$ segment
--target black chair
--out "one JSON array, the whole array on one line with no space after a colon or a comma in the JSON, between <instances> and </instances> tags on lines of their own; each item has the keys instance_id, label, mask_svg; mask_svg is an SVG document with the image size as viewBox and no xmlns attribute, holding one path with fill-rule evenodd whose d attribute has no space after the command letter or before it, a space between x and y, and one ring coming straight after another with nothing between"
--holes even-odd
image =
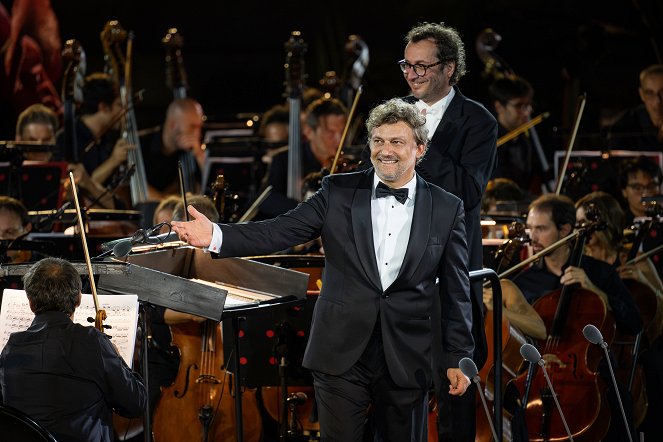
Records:
<instances>
[{"instance_id":1,"label":"black chair","mask_svg":"<svg viewBox=\"0 0 663 442\"><path fill-rule=\"evenodd\" d=\"M4 405L0 405L0 434L3 434L0 438L4 441L13 442L57 442L55 438L46 430L24 413L14 408Z\"/></svg>"}]
</instances>

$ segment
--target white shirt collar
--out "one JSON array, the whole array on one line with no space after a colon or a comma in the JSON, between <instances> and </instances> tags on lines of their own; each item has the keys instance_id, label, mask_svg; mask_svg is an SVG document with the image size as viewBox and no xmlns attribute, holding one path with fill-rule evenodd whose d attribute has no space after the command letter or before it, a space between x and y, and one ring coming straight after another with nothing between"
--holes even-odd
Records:
<instances>
[{"instance_id":1,"label":"white shirt collar","mask_svg":"<svg viewBox=\"0 0 663 442\"><path fill-rule=\"evenodd\" d=\"M444 97L440 100L430 106L421 100L419 100L414 104L419 110L420 112L426 109L426 115L434 116L439 119L441 119L449 105L451 101L455 95L455 89L451 88L449 93Z\"/></svg>"},{"instance_id":2,"label":"white shirt collar","mask_svg":"<svg viewBox=\"0 0 663 442\"><path fill-rule=\"evenodd\" d=\"M400 188L408 188L408 200L414 201L416 190L416 172L410 181ZM381 181L376 173L374 173L372 199L375 199L375 190L377 186ZM384 184L388 186L385 182Z\"/></svg>"}]
</instances>

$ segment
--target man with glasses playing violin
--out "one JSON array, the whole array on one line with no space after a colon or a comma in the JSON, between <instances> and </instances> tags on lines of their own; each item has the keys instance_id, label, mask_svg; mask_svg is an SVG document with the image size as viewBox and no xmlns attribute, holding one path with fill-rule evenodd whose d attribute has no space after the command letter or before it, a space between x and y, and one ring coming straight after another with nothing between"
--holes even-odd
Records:
<instances>
[{"instance_id":1,"label":"man with glasses playing violin","mask_svg":"<svg viewBox=\"0 0 663 442\"><path fill-rule=\"evenodd\" d=\"M483 261L480 216L482 196L495 164L497 129L496 120L484 106L462 95L457 83L465 73L465 51L463 42L456 30L441 23L424 23L414 25L405 37L404 59L398 63L412 94L404 99L414 104L426 118L426 125L429 135L429 145L427 155L416 167L417 172L427 180L458 196L464 203L470 270L482 269ZM475 396L473 386L468 394L460 397L449 395L447 385L436 385L440 408L440 440L475 441ZM480 281L472 284L471 291L475 348L473 359L480 369L486 361L486 345L484 327L482 290Z\"/></svg>"},{"instance_id":2,"label":"man with glasses playing violin","mask_svg":"<svg viewBox=\"0 0 663 442\"><path fill-rule=\"evenodd\" d=\"M657 64L648 67L641 71L639 78L639 94L642 104L626 111L614 125L609 129L608 140L608 147L612 149L618 149L644 151L661 151L663 147L663 64Z\"/></svg>"},{"instance_id":3,"label":"man with glasses playing violin","mask_svg":"<svg viewBox=\"0 0 663 442\"><path fill-rule=\"evenodd\" d=\"M537 153L533 138L529 132L525 132L502 145L497 148L497 166L491 178L508 178L516 182L520 187L531 195L540 195L542 191L543 170L541 160L537 157ZM499 124L498 133L500 137L509 133L529 122L533 109L533 101L534 91L530 83L522 77L514 76L507 76L497 79L489 86L490 101L494 109Z\"/></svg>"}]
</instances>

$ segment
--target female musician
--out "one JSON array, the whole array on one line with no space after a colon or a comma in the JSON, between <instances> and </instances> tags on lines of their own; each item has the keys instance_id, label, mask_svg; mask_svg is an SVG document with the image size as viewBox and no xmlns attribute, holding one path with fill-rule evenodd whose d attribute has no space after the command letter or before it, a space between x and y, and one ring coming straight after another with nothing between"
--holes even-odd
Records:
<instances>
[{"instance_id":1,"label":"female musician","mask_svg":"<svg viewBox=\"0 0 663 442\"><path fill-rule=\"evenodd\" d=\"M581 288L595 293L604 301L615 320L618 330L626 334L635 335L641 331L642 325L640 314L630 294L614 269L606 263L588 256L582 256L579 267L568 265L571 256L572 248L571 244L566 244L545 257L537 264L525 270L514 278L514 282L522 290L529 302L533 303L547 295L548 293L565 285L578 284ZM572 233L576 220L576 209L571 199L561 195L547 194L538 198L530 205L527 221L534 251L537 252ZM606 381L608 388L608 398L614 419L610 421L616 428L608 434L608 440L626 440L626 435L621 424L619 408L605 364L599 364L599 371ZM547 362L553 365L560 362L556 354L550 354ZM627 396L622 394L623 400Z\"/></svg>"},{"instance_id":2,"label":"female musician","mask_svg":"<svg viewBox=\"0 0 663 442\"><path fill-rule=\"evenodd\" d=\"M576 201L578 222L586 220L586 211L591 203L602 214L602 218L608 221L606 230L594 234L587 244L584 253L614 266L622 279L630 279L642 285L639 289L637 285L632 290L638 290L638 293L632 292L634 296L638 295L639 303L645 326L647 342L645 352L636 356L644 369L647 395L642 394L642 398L635 396L636 400L645 401L646 417L643 409L641 417L650 423L639 428L645 431L647 439L656 437L652 431L653 423L660 417L663 386L660 382L660 372L662 367L663 353L661 346L661 306L663 306L663 284L653 263L649 257L632 264L627 263L629 251L622 244L622 238L624 214L615 198L605 192L593 192Z\"/></svg>"},{"instance_id":3,"label":"female musician","mask_svg":"<svg viewBox=\"0 0 663 442\"><path fill-rule=\"evenodd\" d=\"M646 285L655 293L663 293L663 284L650 258L640 261L635 264L626 264L628 251L623 246L624 213L616 199L607 193L598 191L585 195L576 202L576 218L579 223L587 221L586 215L588 207L592 204L601 215L601 219L606 221L607 225L605 230L595 232L587 242L585 249L585 254L614 266L622 279L632 279Z\"/></svg>"}]
</instances>

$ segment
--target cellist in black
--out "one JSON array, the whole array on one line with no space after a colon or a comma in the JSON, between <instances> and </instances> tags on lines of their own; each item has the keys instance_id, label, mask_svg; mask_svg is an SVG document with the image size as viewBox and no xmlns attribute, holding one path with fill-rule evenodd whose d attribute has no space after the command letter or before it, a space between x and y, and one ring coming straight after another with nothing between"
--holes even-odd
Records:
<instances>
[{"instance_id":1,"label":"cellist in black","mask_svg":"<svg viewBox=\"0 0 663 442\"><path fill-rule=\"evenodd\" d=\"M570 243L557 249L529 268L516 276L513 280L522 291L530 303L534 303L552 291L567 285L577 284L583 289L596 293L606 304L609 311L608 315L613 317L618 330L626 334L637 334L642 328L642 318L630 294L615 270L607 264L587 256L582 256L579 267L568 265L573 251ZM534 252L538 252L548 246L572 233L576 220L576 211L572 200L565 196L547 194L538 198L530 204L527 221ZM612 413L611 423L615 431L610 431L603 440L628 440L621 421L619 407L614 393L605 361L599 362L599 372L608 387L608 400ZM626 393L621 395L627 416L633 412Z\"/></svg>"}]
</instances>

